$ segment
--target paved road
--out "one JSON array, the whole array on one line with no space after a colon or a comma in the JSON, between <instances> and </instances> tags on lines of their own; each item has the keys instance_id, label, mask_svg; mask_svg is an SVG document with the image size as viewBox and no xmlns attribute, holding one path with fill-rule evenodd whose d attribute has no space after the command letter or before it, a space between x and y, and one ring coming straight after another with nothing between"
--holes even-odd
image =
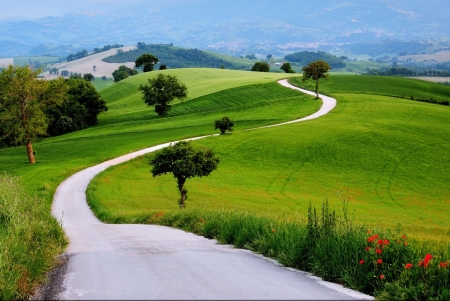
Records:
<instances>
[{"instance_id":1,"label":"paved road","mask_svg":"<svg viewBox=\"0 0 450 301\"><path fill-rule=\"evenodd\" d=\"M56 299L256 299L324 299L328 300L363 299L371 297L346 289L338 285L324 282L305 273L284 268L269 260L245 250L235 249L229 246L216 244L216 240L210 240L176 229L153 225L125 225L103 224L93 215L86 202L85 192L89 183L94 176L108 167L167 146L171 143L166 143L117 158L81 171L67 179L59 186L54 197L52 212L57 219L62 221L64 229L70 241L66 254L68 261L63 267L60 279L53 284L53 295L46 295ZM320 111L312 115L318 117L325 114L335 106L336 100L326 97ZM283 85L288 86L287 81L279 81ZM306 120L314 117L302 118Z\"/></svg>"}]
</instances>

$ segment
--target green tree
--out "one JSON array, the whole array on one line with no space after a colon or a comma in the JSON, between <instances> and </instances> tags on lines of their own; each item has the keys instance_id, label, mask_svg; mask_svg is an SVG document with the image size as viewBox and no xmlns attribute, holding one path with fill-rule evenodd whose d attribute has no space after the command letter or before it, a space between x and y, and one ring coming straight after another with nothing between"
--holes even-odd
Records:
<instances>
[{"instance_id":1,"label":"green tree","mask_svg":"<svg viewBox=\"0 0 450 301\"><path fill-rule=\"evenodd\" d=\"M155 154L149 163L154 167L151 172L154 178L155 177L163 174L172 173L177 182L180 195L179 206L185 208L186 192L184 185L188 178L208 176L213 171L217 168L220 159L216 156L212 150L208 149L198 150L193 147L189 141L180 141L180 142L165 148Z\"/></svg>"},{"instance_id":2,"label":"green tree","mask_svg":"<svg viewBox=\"0 0 450 301\"><path fill-rule=\"evenodd\" d=\"M153 71L154 65L158 63L158 58L157 58L151 54L144 54L142 55L136 59L135 64L136 67L140 67L143 66L143 72L148 72Z\"/></svg>"},{"instance_id":3,"label":"green tree","mask_svg":"<svg viewBox=\"0 0 450 301\"><path fill-rule=\"evenodd\" d=\"M155 104L155 111L158 115L163 116L167 115L167 113L172 107L168 104L174 100L172 99L178 98L181 100L187 97L187 88L184 84L180 82L176 76L167 75L159 73L156 77L148 80L148 84L144 85L140 85L139 89L143 94L143 98L144 102L150 106Z\"/></svg>"},{"instance_id":4,"label":"green tree","mask_svg":"<svg viewBox=\"0 0 450 301\"><path fill-rule=\"evenodd\" d=\"M320 98L318 93L319 89L319 79L323 78L327 80L329 79L329 75L330 67L328 63L322 60L317 60L319 61L312 62L308 65L302 68L303 74L302 82L303 81L304 82L308 80L308 79L312 79L316 81L315 91L316 95L316 98Z\"/></svg>"},{"instance_id":5,"label":"green tree","mask_svg":"<svg viewBox=\"0 0 450 301\"><path fill-rule=\"evenodd\" d=\"M251 71L264 72L268 72L270 71L270 67L268 63L266 62L256 62L252 67Z\"/></svg>"},{"instance_id":6,"label":"green tree","mask_svg":"<svg viewBox=\"0 0 450 301\"><path fill-rule=\"evenodd\" d=\"M90 73L85 74L83 75L83 79L87 81L91 81L95 79L95 77Z\"/></svg>"},{"instance_id":7,"label":"green tree","mask_svg":"<svg viewBox=\"0 0 450 301\"><path fill-rule=\"evenodd\" d=\"M68 88L63 78L59 78L55 80L49 81L37 79L41 71L40 69L33 71L26 67L15 67L11 65L6 69L4 69L0 75L0 122L4 131L6 136L13 137L15 144L23 144L26 146L28 158L31 164L35 164L35 159L32 145L32 141L39 136L45 135L48 126L46 116L44 110L49 107L56 105L62 102Z\"/></svg>"},{"instance_id":8,"label":"green tree","mask_svg":"<svg viewBox=\"0 0 450 301\"><path fill-rule=\"evenodd\" d=\"M292 68L291 64L287 62L285 62L285 64L284 62L280 68L281 69L285 71L285 73L295 73L295 72Z\"/></svg>"},{"instance_id":9,"label":"green tree","mask_svg":"<svg viewBox=\"0 0 450 301\"><path fill-rule=\"evenodd\" d=\"M159 70L166 70L167 68L168 67L164 64L161 64L159 68Z\"/></svg>"},{"instance_id":10,"label":"green tree","mask_svg":"<svg viewBox=\"0 0 450 301\"><path fill-rule=\"evenodd\" d=\"M113 72L112 75L114 79L114 82L118 82L124 79L137 74L139 73L135 70L127 67L128 66L122 65L118 67L118 69Z\"/></svg>"},{"instance_id":11,"label":"green tree","mask_svg":"<svg viewBox=\"0 0 450 301\"><path fill-rule=\"evenodd\" d=\"M220 119L215 121L215 130L218 129L220 130L221 134L225 134L226 130L230 131L234 130L231 128L236 124L228 117L223 117Z\"/></svg>"}]
</instances>

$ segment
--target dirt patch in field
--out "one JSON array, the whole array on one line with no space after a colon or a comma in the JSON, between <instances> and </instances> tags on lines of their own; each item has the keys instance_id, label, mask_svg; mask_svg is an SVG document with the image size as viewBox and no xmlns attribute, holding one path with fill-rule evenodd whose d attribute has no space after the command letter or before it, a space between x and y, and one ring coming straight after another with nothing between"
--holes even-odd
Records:
<instances>
[{"instance_id":1,"label":"dirt patch in field","mask_svg":"<svg viewBox=\"0 0 450 301\"><path fill-rule=\"evenodd\" d=\"M432 54L417 55L413 55L399 56L398 59L401 60L405 60L410 59L414 61L423 61L427 60L429 61L433 60L437 62L445 62L450 61L450 51L442 51Z\"/></svg>"},{"instance_id":2,"label":"dirt patch in field","mask_svg":"<svg viewBox=\"0 0 450 301\"><path fill-rule=\"evenodd\" d=\"M417 79L427 81L438 83L441 83L450 82L450 77L412 77L410 78Z\"/></svg>"},{"instance_id":3,"label":"dirt patch in field","mask_svg":"<svg viewBox=\"0 0 450 301\"><path fill-rule=\"evenodd\" d=\"M0 67L6 68L7 67L10 65L14 65L14 61L13 58L0 58Z\"/></svg>"},{"instance_id":4,"label":"dirt patch in field","mask_svg":"<svg viewBox=\"0 0 450 301\"><path fill-rule=\"evenodd\" d=\"M116 54L118 49L122 49L124 52L136 49L136 46L128 46L126 47L111 49L107 51L95 54L76 60L52 65L50 68L56 67L59 71L66 70L70 72L79 73L83 74L90 73L96 77L100 77L105 76L111 78L113 73L118 67L122 65L126 65L127 67L132 68L135 66L134 62L122 63L109 63L102 61L102 59ZM51 75L48 71L41 74L47 79L51 79L56 77L56 75ZM95 72L93 66L96 66Z\"/></svg>"}]
</instances>

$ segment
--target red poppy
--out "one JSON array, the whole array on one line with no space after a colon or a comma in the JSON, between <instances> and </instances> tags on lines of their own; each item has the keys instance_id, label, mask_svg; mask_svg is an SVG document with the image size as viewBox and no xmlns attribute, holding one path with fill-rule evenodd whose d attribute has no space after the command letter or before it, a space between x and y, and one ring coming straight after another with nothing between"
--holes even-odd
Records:
<instances>
[{"instance_id":1,"label":"red poppy","mask_svg":"<svg viewBox=\"0 0 450 301\"><path fill-rule=\"evenodd\" d=\"M371 249L368 245L365 249L367 250L365 251L369 251Z\"/></svg>"},{"instance_id":2,"label":"red poppy","mask_svg":"<svg viewBox=\"0 0 450 301\"><path fill-rule=\"evenodd\" d=\"M271 232L274 233L275 231L275 229L272 229Z\"/></svg>"},{"instance_id":3,"label":"red poppy","mask_svg":"<svg viewBox=\"0 0 450 301\"><path fill-rule=\"evenodd\" d=\"M408 246L408 243L406 242L402 243L405 245L403 246Z\"/></svg>"},{"instance_id":4,"label":"red poppy","mask_svg":"<svg viewBox=\"0 0 450 301\"><path fill-rule=\"evenodd\" d=\"M378 240L378 245L382 245L383 244L383 240L379 239L381 240Z\"/></svg>"},{"instance_id":5,"label":"red poppy","mask_svg":"<svg viewBox=\"0 0 450 301\"><path fill-rule=\"evenodd\" d=\"M384 280L385 278L385 276L384 275L380 275L380 279Z\"/></svg>"},{"instance_id":6,"label":"red poppy","mask_svg":"<svg viewBox=\"0 0 450 301\"><path fill-rule=\"evenodd\" d=\"M442 268L446 268L449 267L449 262L448 261L446 262L440 262L439 266Z\"/></svg>"},{"instance_id":7,"label":"red poppy","mask_svg":"<svg viewBox=\"0 0 450 301\"><path fill-rule=\"evenodd\" d=\"M407 263L405 266L406 269L408 269L412 268L413 265L411 263Z\"/></svg>"},{"instance_id":8,"label":"red poppy","mask_svg":"<svg viewBox=\"0 0 450 301\"><path fill-rule=\"evenodd\" d=\"M359 261L360 266L361 265L364 264L365 261L363 259Z\"/></svg>"},{"instance_id":9,"label":"red poppy","mask_svg":"<svg viewBox=\"0 0 450 301\"><path fill-rule=\"evenodd\" d=\"M385 239L383 242L384 243L382 244L389 245L389 240Z\"/></svg>"},{"instance_id":10,"label":"red poppy","mask_svg":"<svg viewBox=\"0 0 450 301\"><path fill-rule=\"evenodd\" d=\"M377 254L382 254L382 250L377 248L376 251Z\"/></svg>"},{"instance_id":11,"label":"red poppy","mask_svg":"<svg viewBox=\"0 0 450 301\"><path fill-rule=\"evenodd\" d=\"M406 240L407 238L407 236L406 235L402 235L402 239Z\"/></svg>"},{"instance_id":12,"label":"red poppy","mask_svg":"<svg viewBox=\"0 0 450 301\"><path fill-rule=\"evenodd\" d=\"M423 265L425 263L422 261L424 260L420 261L418 265L419 267Z\"/></svg>"},{"instance_id":13,"label":"red poppy","mask_svg":"<svg viewBox=\"0 0 450 301\"><path fill-rule=\"evenodd\" d=\"M429 253L427 254L426 255L424 259L424 266L427 267L428 267L429 261L434 257Z\"/></svg>"},{"instance_id":14,"label":"red poppy","mask_svg":"<svg viewBox=\"0 0 450 301\"><path fill-rule=\"evenodd\" d=\"M382 259L378 259L377 262L378 264L382 264Z\"/></svg>"}]
</instances>

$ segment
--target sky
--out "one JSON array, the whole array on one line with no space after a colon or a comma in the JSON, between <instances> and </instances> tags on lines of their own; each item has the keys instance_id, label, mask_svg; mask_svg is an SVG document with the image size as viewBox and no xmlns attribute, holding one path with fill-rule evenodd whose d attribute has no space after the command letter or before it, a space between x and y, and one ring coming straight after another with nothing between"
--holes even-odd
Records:
<instances>
[{"instance_id":1,"label":"sky","mask_svg":"<svg viewBox=\"0 0 450 301\"><path fill-rule=\"evenodd\" d=\"M7 17L15 17L38 18L49 16L58 16L74 12L104 11L106 9L118 9L125 6L144 1L142 0L0 0L0 17L4 18Z\"/></svg>"}]
</instances>

